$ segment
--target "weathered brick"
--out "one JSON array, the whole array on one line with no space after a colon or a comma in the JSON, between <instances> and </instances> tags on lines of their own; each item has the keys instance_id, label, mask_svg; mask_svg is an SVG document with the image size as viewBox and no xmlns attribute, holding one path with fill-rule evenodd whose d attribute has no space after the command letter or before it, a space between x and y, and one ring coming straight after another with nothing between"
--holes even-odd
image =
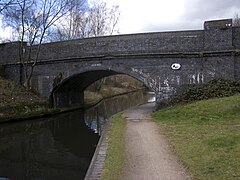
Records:
<instances>
[{"instance_id":1,"label":"weathered brick","mask_svg":"<svg viewBox=\"0 0 240 180\"><path fill-rule=\"evenodd\" d=\"M240 47L240 31L239 27L231 27L232 20L209 21L204 23L204 30L167 32L149 33L110 36L82 39L43 44L39 56L40 60L35 68L32 80L33 87L44 97L51 97L56 105L61 107L78 105L82 103L82 99L85 88L95 81L103 77L120 73L129 75L144 83L150 89L156 92L158 101L165 99L175 93L178 87L184 84L193 84L204 83L213 78L222 77L233 79L240 80L240 64L238 48ZM0 57L0 63L4 65L4 73L7 78L19 81L20 66L16 64L18 50L16 47L20 44L18 43L0 45L1 56ZM54 79L59 73L63 73L63 80L55 89L53 83ZM178 70L174 70L170 67L175 63L180 64L181 68Z\"/></svg>"}]
</instances>

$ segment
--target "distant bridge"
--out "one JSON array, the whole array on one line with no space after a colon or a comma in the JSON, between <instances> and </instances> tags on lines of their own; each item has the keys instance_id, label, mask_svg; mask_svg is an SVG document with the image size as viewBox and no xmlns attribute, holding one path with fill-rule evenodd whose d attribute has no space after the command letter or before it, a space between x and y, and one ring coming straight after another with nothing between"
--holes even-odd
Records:
<instances>
[{"instance_id":1,"label":"distant bridge","mask_svg":"<svg viewBox=\"0 0 240 180\"><path fill-rule=\"evenodd\" d=\"M176 92L179 87L184 84L195 84L204 83L214 78L221 77L240 80L240 27L232 27L232 19L224 19L226 20L208 21L204 22L204 30L165 32L135 34L99 37L49 43L42 45L38 62L33 75L32 84L35 90L45 97L50 97L56 107L62 107L77 106L83 104L84 90L95 81L107 76L118 74L126 74L135 78L143 83L150 89L156 93L157 102L167 98ZM15 81L19 82L20 69L18 52L19 42L0 44L0 56L1 71L4 76ZM63 74L63 79L57 86L53 87L53 80L59 73Z\"/></svg>"}]
</instances>

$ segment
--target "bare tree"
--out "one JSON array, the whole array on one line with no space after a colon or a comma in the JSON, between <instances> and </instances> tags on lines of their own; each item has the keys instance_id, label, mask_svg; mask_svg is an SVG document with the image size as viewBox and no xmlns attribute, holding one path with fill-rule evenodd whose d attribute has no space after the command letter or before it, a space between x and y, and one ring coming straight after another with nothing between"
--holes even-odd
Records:
<instances>
[{"instance_id":1,"label":"bare tree","mask_svg":"<svg viewBox=\"0 0 240 180\"><path fill-rule=\"evenodd\" d=\"M240 18L238 13L235 13L233 21L233 26L238 27L240 27Z\"/></svg>"},{"instance_id":2,"label":"bare tree","mask_svg":"<svg viewBox=\"0 0 240 180\"><path fill-rule=\"evenodd\" d=\"M61 18L72 8L71 5L70 0L15 0L14 5L8 6L2 11L4 18L4 22L9 26L13 28L17 34L20 42L20 63L23 71L20 76L24 75L24 83L22 82L28 90L31 89L31 80L34 68L38 60L39 55L42 43L45 37L48 30ZM26 52L25 45L27 42L28 48ZM37 44L36 45L33 50L33 44Z\"/></svg>"},{"instance_id":3,"label":"bare tree","mask_svg":"<svg viewBox=\"0 0 240 180\"><path fill-rule=\"evenodd\" d=\"M89 23L91 34L91 36L97 36L108 35L112 35L116 30L116 26L119 20L120 12L119 14L118 6L114 6L111 8L107 8L107 4L104 2L98 1L94 1L89 13Z\"/></svg>"},{"instance_id":4,"label":"bare tree","mask_svg":"<svg viewBox=\"0 0 240 180\"><path fill-rule=\"evenodd\" d=\"M118 32L117 26L119 19L120 15L118 6L113 6L109 8L105 2L95 0L88 4L82 0L77 1L82 1L78 5L73 8L72 11L67 14L64 18L64 23L59 23L57 26L57 30L56 34L57 34L59 40L67 40L80 38L93 37L105 35L111 35Z\"/></svg>"},{"instance_id":5,"label":"bare tree","mask_svg":"<svg viewBox=\"0 0 240 180\"><path fill-rule=\"evenodd\" d=\"M0 0L0 13L7 7L13 4L14 0Z\"/></svg>"},{"instance_id":6,"label":"bare tree","mask_svg":"<svg viewBox=\"0 0 240 180\"><path fill-rule=\"evenodd\" d=\"M87 19L86 14L88 6L87 0L72 0L71 3L73 7L66 15L61 22L58 22L57 27L57 35L58 33L60 37L59 40L66 40L79 38L83 37L81 32L84 27L85 29L88 20Z\"/></svg>"}]
</instances>

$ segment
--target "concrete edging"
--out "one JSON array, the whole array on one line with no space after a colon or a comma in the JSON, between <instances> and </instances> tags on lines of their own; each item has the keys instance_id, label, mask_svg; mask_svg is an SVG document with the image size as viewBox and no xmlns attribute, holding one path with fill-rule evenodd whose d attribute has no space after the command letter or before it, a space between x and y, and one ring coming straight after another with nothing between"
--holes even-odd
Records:
<instances>
[{"instance_id":1,"label":"concrete edging","mask_svg":"<svg viewBox=\"0 0 240 180\"><path fill-rule=\"evenodd\" d=\"M106 124L103 130L95 151L88 169L86 174L84 180L101 180L102 170L103 172L104 162L107 154L108 144L109 133L110 127L110 123L112 118L110 117L106 123Z\"/></svg>"}]
</instances>

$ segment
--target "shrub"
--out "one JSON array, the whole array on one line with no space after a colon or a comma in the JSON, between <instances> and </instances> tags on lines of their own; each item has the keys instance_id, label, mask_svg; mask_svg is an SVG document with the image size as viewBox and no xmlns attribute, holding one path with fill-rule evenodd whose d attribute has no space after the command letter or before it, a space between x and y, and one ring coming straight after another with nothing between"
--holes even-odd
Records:
<instances>
[{"instance_id":1,"label":"shrub","mask_svg":"<svg viewBox=\"0 0 240 180\"><path fill-rule=\"evenodd\" d=\"M205 84L195 85L189 85L183 88L182 92L173 96L170 100L169 103L170 105L179 104L184 104L195 101L208 99L213 98L217 98L222 97L231 96L235 94L240 93L240 81L231 80L227 79L220 78L218 79L214 79Z\"/></svg>"}]
</instances>

